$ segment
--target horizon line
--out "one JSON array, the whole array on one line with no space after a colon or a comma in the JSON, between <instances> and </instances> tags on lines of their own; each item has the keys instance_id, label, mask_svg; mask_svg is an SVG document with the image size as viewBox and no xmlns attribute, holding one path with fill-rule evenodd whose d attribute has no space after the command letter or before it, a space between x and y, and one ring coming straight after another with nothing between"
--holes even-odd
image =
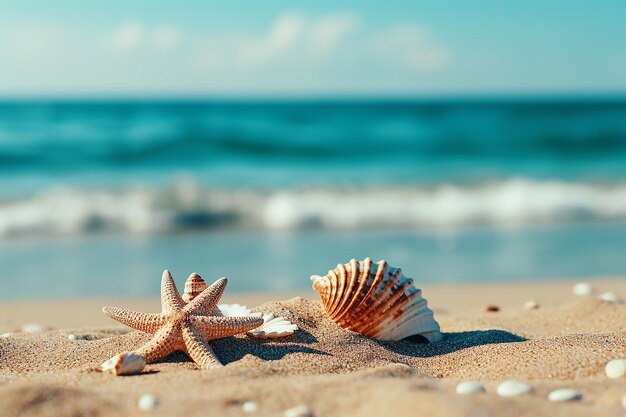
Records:
<instances>
[{"instance_id":1,"label":"horizon line","mask_svg":"<svg viewBox=\"0 0 626 417\"><path fill-rule=\"evenodd\" d=\"M454 93L450 92L432 93L352 93L348 94L274 93L261 94L257 93L246 94L240 93L222 94L200 93L196 94L184 93L165 93L161 92L124 94L116 93L61 93L39 94L0 94L0 103L15 102L61 102L84 101L117 101L140 102L144 101L197 102L322 102L384 102L388 101L401 102L426 101L498 101L502 100L529 101L558 101L579 100L602 101L619 101L626 100L626 90L613 92L599 91L579 91L565 92L561 91L527 92L514 91L506 92L464 92Z\"/></svg>"}]
</instances>

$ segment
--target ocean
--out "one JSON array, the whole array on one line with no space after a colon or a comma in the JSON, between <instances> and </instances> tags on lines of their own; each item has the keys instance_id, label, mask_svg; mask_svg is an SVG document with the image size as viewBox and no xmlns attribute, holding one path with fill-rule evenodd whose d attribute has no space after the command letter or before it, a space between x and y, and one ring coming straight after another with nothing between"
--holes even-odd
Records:
<instances>
[{"instance_id":1,"label":"ocean","mask_svg":"<svg viewBox=\"0 0 626 417\"><path fill-rule=\"evenodd\" d=\"M323 274L338 263L367 256L399 266L419 284L625 275L626 263L626 98L355 100L244 100L0 101L0 293L0 299L90 296L152 296L158 294L161 270L170 269L180 285L191 271L210 279L229 276L229 292L296 291L309 287L310 274Z\"/></svg>"}]
</instances>

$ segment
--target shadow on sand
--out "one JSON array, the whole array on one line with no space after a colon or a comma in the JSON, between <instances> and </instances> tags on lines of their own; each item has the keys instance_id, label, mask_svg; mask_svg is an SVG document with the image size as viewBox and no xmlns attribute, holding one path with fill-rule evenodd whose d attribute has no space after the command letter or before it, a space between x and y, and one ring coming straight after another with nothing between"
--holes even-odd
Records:
<instances>
[{"instance_id":1,"label":"shadow on sand","mask_svg":"<svg viewBox=\"0 0 626 417\"><path fill-rule=\"evenodd\" d=\"M423 336L413 336L397 342L376 341L380 346L393 352L405 355L417 357L429 357L446 354L460 350L477 346L493 344L521 342L527 339L509 332L501 330L478 330L452 333L443 333L444 337L442 341L435 343L429 343Z\"/></svg>"},{"instance_id":2,"label":"shadow on sand","mask_svg":"<svg viewBox=\"0 0 626 417\"><path fill-rule=\"evenodd\" d=\"M301 344L311 344L317 342L317 338L307 331L303 329L298 329L297 339L295 335L273 340L271 339L236 338L230 337L211 341L210 344L220 361L225 364L237 361L247 355L251 355L267 361L278 360L291 353L309 353L321 355L331 355L333 354L316 349L304 346ZM183 352L175 352L164 361L169 362L189 362L189 358Z\"/></svg>"}]
</instances>

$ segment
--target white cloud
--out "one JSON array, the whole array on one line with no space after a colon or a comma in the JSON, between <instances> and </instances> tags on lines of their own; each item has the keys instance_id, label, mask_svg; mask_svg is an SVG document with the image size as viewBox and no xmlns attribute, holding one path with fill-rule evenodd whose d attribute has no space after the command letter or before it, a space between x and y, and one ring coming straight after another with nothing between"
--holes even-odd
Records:
<instances>
[{"instance_id":1,"label":"white cloud","mask_svg":"<svg viewBox=\"0 0 626 417\"><path fill-rule=\"evenodd\" d=\"M164 51L173 49L179 45L180 39L180 34L179 30L175 27L171 26L164 26L156 29L152 35L152 42L155 48L155 49Z\"/></svg>"},{"instance_id":2,"label":"white cloud","mask_svg":"<svg viewBox=\"0 0 626 417\"><path fill-rule=\"evenodd\" d=\"M285 68L318 67L329 64L335 68L349 62L358 62L364 65L371 64L377 67L386 66L393 66L412 71L432 70L445 66L449 60L448 52L434 40L427 28L412 24L394 26L368 32L362 25L358 17L350 13L333 14L316 18L293 12L288 12L277 17L266 32L258 35L247 33L234 33L227 36L207 36L203 45L200 45L197 60L205 70L214 70L225 67L235 70L247 71L274 66Z\"/></svg>"},{"instance_id":3,"label":"white cloud","mask_svg":"<svg viewBox=\"0 0 626 417\"><path fill-rule=\"evenodd\" d=\"M138 22L131 21L124 23L114 30L110 38L112 46L117 50L126 51L137 48L143 40L144 36L144 26Z\"/></svg>"},{"instance_id":4,"label":"white cloud","mask_svg":"<svg viewBox=\"0 0 626 417\"><path fill-rule=\"evenodd\" d=\"M356 15L348 13L336 13L319 16L295 12L288 12L279 15L261 31L205 31L187 37L175 23L152 26L142 21L130 20L104 30L88 32L67 26L17 24L12 28L0 28L0 92L17 91L45 92L49 91L126 93L130 92L227 93L280 93L402 90L412 85L428 85L428 79L414 74L429 72L445 67L449 61L448 53L425 26L401 25L371 28Z\"/></svg>"},{"instance_id":5,"label":"white cloud","mask_svg":"<svg viewBox=\"0 0 626 417\"><path fill-rule=\"evenodd\" d=\"M413 24L399 24L374 36L372 44L373 48L378 54L398 63L403 64L410 68L418 70L429 70L439 68L447 64L449 58L448 52L434 41L430 33L425 27Z\"/></svg>"},{"instance_id":6,"label":"white cloud","mask_svg":"<svg viewBox=\"0 0 626 417\"><path fill-rule=\"evenodd\" d=\"M324 17L313 23L311 37L313 49L318 53L324 55L328 54L337 47L342 38L354 33L358 30L360 23L358 18L351 14L338 14Z\"/></svg>"},{"instance_id":7,"label":"white cloud","mask_svg":"<svg viewBox=\"0 0 626 417\"><path fill-rule=\"evenodd\" d=\"M245 65L249 65L253 66L265 63L275 58L293 46L301 35L304 30L305 22L304 18L299 14L291 12L278 17L271 27L267 34L263 35L257 39L252 36L241 36L242 39L234 45L238 59Z\"/></svg>"}]
</instances>

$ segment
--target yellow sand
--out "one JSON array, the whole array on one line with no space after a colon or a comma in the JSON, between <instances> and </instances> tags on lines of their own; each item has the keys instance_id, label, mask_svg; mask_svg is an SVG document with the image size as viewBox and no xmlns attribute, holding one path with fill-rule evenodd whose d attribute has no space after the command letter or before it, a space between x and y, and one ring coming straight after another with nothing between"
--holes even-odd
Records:
<instances>
[{"instance_id":1,"label":"yellow sand","mask_svg":"<svg viewBox=\"0 0 626 417\"><path fill-rule=\"evenodd\" d=\"M164 363L148 365L141 376L117 377L99 372L99 365L114 354L135 348L149 337L116 324L100 314L101 300L90 301L10 303L0 306L0 332L16 330L24 323L35 321L56 328L40 335L17 334L0 340L0 416L98 416L103 415L200 416L247 416L240 405L249 400L259 403L258 416L281 416L285 409L305 403L318 416L461 416L509 415L560 416L622 415L621 399L626 393L626 380L609 380L604 374L604 365L613 358L626 357L626 304L605 303L596 298L571 296L571 281L542 284L479 285L423 288L445 335L444 341L433 345L410 342L379 342L342 329L326 318L314 295L259 305L258 310L284 316L301 328L294 336L269 342L241 336L210 342L226 368L200 372L182 353L174 354ZM515 398L501 398L494 392L498 382L513 378L532 384L533 393ZM551 403L546 398L551 389L578 388L584 399L568 403ZM454 389L457 382L470 379L485 383L488 393L463 396L457 395ZM107 300L106 303L157 312L158 301ZM594 281L599 288L626 296L626 279ZM154 393L160 403L155 410L139 412L137 401L143 393ZM523 310L522 304L533 297L541 306L535 310ZM486 304L498 304L500 312L488 313L481 310ZM87 337L91 340L67 340L68 333ZM230 301L249 302L254 298L230 296ZM87 325L91 327L64 328L68 326Z\"/></svg>"}]
</instances>

